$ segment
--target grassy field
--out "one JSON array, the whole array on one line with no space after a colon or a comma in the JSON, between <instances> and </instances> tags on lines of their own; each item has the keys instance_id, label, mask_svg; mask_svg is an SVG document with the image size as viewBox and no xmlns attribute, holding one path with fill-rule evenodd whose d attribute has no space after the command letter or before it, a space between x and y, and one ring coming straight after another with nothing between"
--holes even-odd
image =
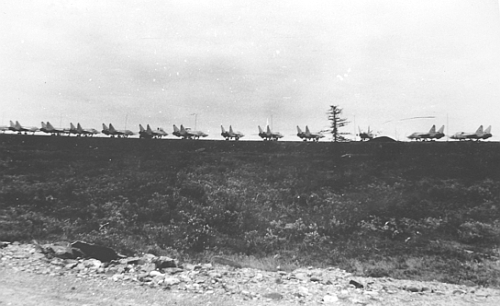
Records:
<instances>
[{"instance_id":1,"label":"grassy field","mask_svg":"<svg viewBox=\"0 0 500 306\"><path fill-rule=\"evenodd\" d=\"M265 268L311 265L324 266L334 265L362 275L395 277L500 287L500 144L491 142L371 143L244 142L84 138L0 135L0 240L83 240L111 246L126 254L150 252L175 256L185 260L201 260L219 254Z\"/></svg>"}]
</instances>

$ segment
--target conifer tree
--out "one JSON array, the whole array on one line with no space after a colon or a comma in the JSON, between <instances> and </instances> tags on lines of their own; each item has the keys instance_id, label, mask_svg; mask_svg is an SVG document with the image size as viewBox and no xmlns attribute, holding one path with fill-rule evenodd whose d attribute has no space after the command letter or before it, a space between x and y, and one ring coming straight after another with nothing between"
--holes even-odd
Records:
<instances>
[{"instance_id":1,"label":"conifer tree","mask_svg":"<svg viewBox=\"0 0 500 306\"><path fill-rule=\"evenodd\" d=\"M331 123L330 126L329 131L332 135L332 141L335 142L342 142L348 140L342 135L346 135L350 133L340 132L340 129L345 126L349 123L346 118L341 118L342 112L342 108L341 108L337 105L331 105L330 108L327 113L328 115L328 121L329 119Z\"/></svg>"}]
</instances>

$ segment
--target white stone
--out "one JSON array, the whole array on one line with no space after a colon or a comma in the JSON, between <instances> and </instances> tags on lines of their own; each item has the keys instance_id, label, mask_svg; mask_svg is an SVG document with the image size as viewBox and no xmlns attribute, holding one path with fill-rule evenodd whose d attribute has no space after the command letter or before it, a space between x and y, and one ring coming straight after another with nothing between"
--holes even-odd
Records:
<instances>
[{"instance_id":1,"label":"white stone","mask_svg":"<svg viewBox=\"0 0 500 306\"><path fill-rule=\"evenodd\" d=\"M154 271L156 270L149 272L149 275L153 277L161 276L162 278L164 275L164 274L158 271Z\"/></svg>"},{"instance_id":2,"label":"white stone","mask_svg":"<svg viewBox=\"0 0 500 306\"><path fill-rule=\"evenodd\" d=\"M325 295L323 298L323 303L327 305L331 305L336 304L339 300L339 298L335 295Z\"/></svg>"},{"instance_id":3,"label":"white stone","mask_svg":"<svg viewBox=\"0 0 500 306\"><path fill-rule=\"evenodd\" d=\"M175 277L166 276L168 277L165 277L163 281L165 284L170 286L178 284L182 281Z\"/></svg>"}]
</instances>

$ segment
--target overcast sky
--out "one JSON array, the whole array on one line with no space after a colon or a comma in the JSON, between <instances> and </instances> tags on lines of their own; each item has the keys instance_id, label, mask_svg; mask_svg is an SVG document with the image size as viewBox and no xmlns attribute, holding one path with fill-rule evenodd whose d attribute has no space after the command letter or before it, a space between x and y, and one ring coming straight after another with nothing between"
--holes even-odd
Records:
<instances>
[{"instance_id":1,"label":"overcast sky","mask_svg":"<svg viewBox=\"0 0 500 306\"><path fill-rule=\"evenodd\" d=\"M498 0L378 0L314 1L274 0L112 1L22 1L6 0L0 7L0 125L6 125L11 120L19 120L23 125L40 126L40 121L49 121L56 126L68 127L70 122L100 129L102 123L113 123L116 128L138 131L138 123L164 127L171 134L173 124L195 127L208 132L212 138L220 138L220 125L231 126L247 135L246 139L257 139L257 125L265 126L267 121L289 140L297 140L295 125L306 126L316 131L328 127L326 112L331 104L340 105L351 122L344 130L354 133L359 125L402 140L413 131L427 131L432 124L449 126L445 132L475 131L480 124L493 126L494 141L500 139L500 36L500 12ZM406 120L402 119L425 116L436 118Z\"/></svg>"}]
</instances>

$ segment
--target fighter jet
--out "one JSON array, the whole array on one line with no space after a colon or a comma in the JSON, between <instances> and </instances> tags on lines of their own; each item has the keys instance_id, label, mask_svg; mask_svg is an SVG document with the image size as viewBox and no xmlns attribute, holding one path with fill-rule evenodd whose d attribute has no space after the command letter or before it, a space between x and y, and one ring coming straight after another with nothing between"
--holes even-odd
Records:
<instances>
[{"instance_id":1,"label":"fighter jet","mask_svg":"<svg viewBox=\"0 0 500 306\"><path fill-rule=\"evenodd\" d=\"M358 126L359 133L358 135L361 139L361 141L369 140L373 139L376 135L370 129L370 127L369 126L367 132L363 132Z\"/></svg>"},{"instance_id":2,"label":"fighter jet","mask_svg":"<svg viewBox=\"0 0 500 306\"><path fill-rule=\"evenodd\" d=\"M77 128L72 124L74 123L70 123L70 127L68 131L69 135L74 134L78 137L82 135L80 133L79 134Z\"/></svg>"},{"instance_id":3,"label":"fighter jet","mask_svg":"<svg viewBox=\"0 0 500 306\"><path fill-rule=\"evenodd\" d=\"M481 139L487 139L491 137L492 137L491 128L491 124L484 132L482 136L481 135Z\"/></svg>"},{"instance_id":4,"label":"fighter jet","mask_svg":"<svg viewBox=\"0 0 500 306\"><path fill-rule=\"evenodd\" d=\"M183 139L198 139L201 137L205 137L209 136L207 134L200 131L191 130L190 128L186 128L182 125L180 125L180 129L175 125L173 125L173 130L174 128L173 135L174 135Z\"/></svg>"},{"instance_id":5,"label":"fighter jet","mask_svg":"<svg viewBox=\"0 0 500 306\"><path fill-rule=\"evenodd\" d=\"M23 131L26 136L28 132L31 132L33 135L36 131L40 130L36 127L23 127L17 120L15 124L11 121L10 122L9 130L16 132L18 132L18 134L22 134Z\"/></svg>"},{"instance_id":6,"label":"fighter jet","mask_svg":"<svg viewBox=\"0 0 500 306\"><path fill-rule=\"evenodd\" d=\"M267 129L265 133L260 126L258 126L259 132L258 136L259 135L265 141L269 141L273 140L274 141L278 141L278 139L284 137L281 133L277 132L272 132L269 126L270 125L267 125Z\"/></svg>"},{"instance_id":7,"label":"fighter jet","mask_svg":"<svg viewBox=\"0 0 500 306\"><path fill-rule=\"evenodd\" d=\"M109 129L106 125L106 124L103 123L102 126L102 130L101 132L105 135L109 136L114 137L111 133Z\"/></svg>"},{"instance_id":8,"label":"fighter jet","mask_svg":"<svg viewBox=\"0 0 500 306\"><path fill-rule=\"evenodd\" d=\"M317 142L319 141L319 139L324 137L324 136L321 132L315 133L311 133L307 125L304 133L299 126L297 126L297 136L304 140L305 141L311 140Z\"/></svg>"},{"instance_id":9,"label":"fighter jet","mask_svg":"<svg viewBox=\"0 0 500 306\"><path fill-rule=\"evenodd\" d=\"M89 136L93 136L100 133L99 132L98 130L92 128L88 129L83 129L79 122L77 125L76 130L72 123L70 123L71 128L70 128L69 132L77 134L77 136L79 136L84 135L85 137Z\"/></svg>"},{"instance_id":10,"label":"fighter jet","mask_svg":"<svg viewBox=\"0 0 500 306\"><path fill-rule=\"evenodd\" d=\"M181 134L181 132L179 128L174 124L173 127L173 133L172 133L173 135L178 137L187 138L187 136L184 132L184 134Z\"/></svg>"},{"instance_id":11,"label":"fighter jet","mask_svg":"<svg viewBox=\"0 0 500 306\"><path fill-rule=\"evenodd\" d=\"M148 139L155 138L159 138L169 135L161 128L157 128L157 130L152 130L149 124L148 124L146 129L145 130L141 124L139 124L140 131L139 132L140 138L144 138Z\"/></svg>"},{"instance_id":12,"label":"fighter jet","mask_svg":"<svg viewBox=\"0 0 500 306\"><path fill-rule=\"evenodd\" d=\"M230 124L229 131L226 131L222 125L221 126L221 136L222 136L227 140L229 140L233 138L237 141L241 138L245 135L238 131L234 132L231 125Z\"/></svg>"},{"instance_id":13,"label":"fighter jet","mask_svg":"<svg viewBox=\"0 0 500 306\"><path fill-rule=\"evenodd\" d=\"M59 136L62 134L69 134L71 130L62 128L57 128L53 127L51 123L47 121L47 123L41 122L41 126L40 131L53 135Z\"/></svg>"},{"instance_id":14,"label":"fighter jet","mask_svg":"<svg viewBox=\"0 0 500 306\"><path fill-rule=\"evenodd\" d=\"M152 131L153 135L155 135L156 138L160 138L168 135L168 133L162 128L158 127L156 130L151 130L151 129L148 123L147 128L149 129Z\"/></svg>"},{"instance_id":15,"label":"fighter jet","mask_svg":"<svg viewBox=\"0 0 500 306\"><path fill-rule=\"evenodd\" d=\"M109 127L107 127L104 123L102 132L103 134L111 136L113 139L116 135L117 138L122 138L122 137L126 138L129 136L134 135L134 133L132 131L128 130L116 130L110 122Z\"/></svg>"},{"instance_id":16,"label":"fighter jet","mask_svg":"<svg viewBox=\"0 0 500 306\"><path fill-rule=\"evenodd\" d=\"M187 135L187 138L190 139L198 139L201 137L206 137L209 135L201 131L192 130L189 128L184 128L182 124L180 127L181 134Z\"/></svg>"},{"instance_id":17,"label":"fighter jet","mask_svg":"<svg viewBox=\"0 0 500 306\"><path fill-rule=\"evenodd\" d=\"M411 140L422 141L435 139L439 139L443 137L444 137L444 124L436 133L436 129L434 124L428 133L422 132L417 132L413 133L407 137Z\"/></svg>"},{"instance_id":18,"label":"fighter jet","mask_svg":"<svg viewBox=\"0 0 500 306\"><path fill-rule=\"evenodd\" d=\"M482 125L473 133L463 132L459 132L450 137L450 138L462 141L463 140L474 140L474 139L478 141L481 139L486 139L492 137L491 130L491 126L490 126L485 130L483 132L483 125Z\"/></svg>"}]
</instances>

